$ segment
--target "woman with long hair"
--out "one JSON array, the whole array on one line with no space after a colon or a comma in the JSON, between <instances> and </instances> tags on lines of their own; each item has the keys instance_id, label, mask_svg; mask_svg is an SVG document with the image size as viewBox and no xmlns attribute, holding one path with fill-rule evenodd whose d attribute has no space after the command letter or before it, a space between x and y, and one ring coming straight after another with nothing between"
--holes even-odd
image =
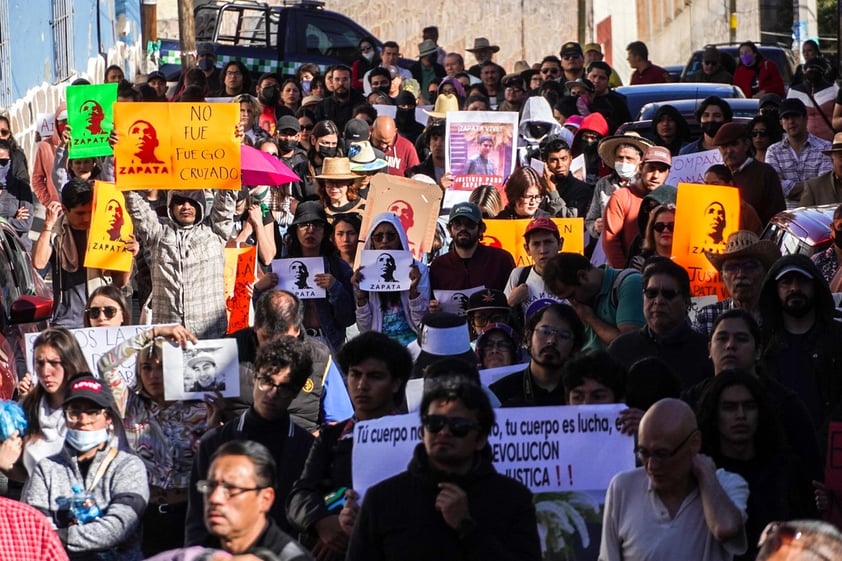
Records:
<instances>
[{"instance_id":1,"label":"woman with long hair","mask_svg":"<svg viewBox=\"0 0 842 561\"><path fill-rule=\"evenodd\" d=\"M509 177L504 187L508 203L495 218L516 219L527 219L537 217L550 217L556 214L564 203L555 190L555 198L551 199L547 187L538 173L532 167L522 167L515 170Z\"/></svg>"},{"instance_id":2,"label":"woman with long hair","mask_svg":"<svg viewBox=\"0 0 842 561\"><path fill-rule=\"evenodd\" d=\"M502 200L499 190L495 187L491 185L480 185L470 193L468 201L477 205L480 209L484 219L488 219L495 218L499 215L503 208Z\"/></svg>"},{"instance_id":3,"label":"woman with long hair","mask_svg":"<svg viewBox=\"0 0 842 561\"><path fill-rule=\"evenodd\" d=\"M317 193L323 205L328 216L343 213L356 213L362 216L366 201L360 194L359 189L362 178L351 171L350 163L348 158L325 158L321 174L315 177L318 183Z\"/></svg>"},{"instance_id":4,"label":"woman with long hair","mask_svg":"<svg viewBox=\"0 0 842 561\"><path fill-rule=\"evenodd\" d=\"M764 58L755 44L751 41L745 41L739 45L739 63L733 75L733 84L741 89L747 98L761 98L766 94L773 93L783 98L785 94L785 87L779 69L775 63Z\"/></svg>"},{"instance_id":5,"label":"woman with long hair","mask_svg":"<svg viewBox=\"0 0 842 561\"><path fill-rule=\"evenodd\" d=\"M354 264L361 227L362 219L358 213L341 213L332 215L333 229L332 241L337 248L341 257L349 266L353 266Z\"/></svg>"},{"instance_id":6,"label":"woman with long hair","mask_svg":"<svg viewBox=\"0 0 842 561\"><path fill-rule=\"evenodd\" d=\"M642 270L646 260L655 255L671 258L673 235L675 227L675 205L667 203L658 206L651 211L643 236L640 254L632 256L629 267Z\"/></svg>"},{"instance_id":7,"label":"woman with long hair","mask_svg":"<svg viewBox=\"0 0 842 561\"><path fill-rule=\"evenodd\" d=\"M212 93L212 97L233 97L242 94L248 94L252 93L251 75L243 62L238 60L231 60L224 65L221 72L223 83L222 87L218 90Z\"/></svg>"},{"instance_id":8,"label":"woman with long hair","mask_svg":"<svg viewBox=\"0 0 842 561\"><path fill-rule=\"evenodd\" d=\"M303 97L303 93L300 84L295 79L289 78L281 84L281 103L295 114L300 108Z\"/></svg>"},{"instance_id":9,"label":"woman with long hair","mask_svg":"<svg viewBox=\"0 0 842 561\"><path fill-rule=\"evenodd\" d=\"M779 120L768 114L761 114L754 117L750 122L748 126L749 135L751 139L753 158L761 162L765 162L766 152L770 145L780 141L783 135L782 127Z\"/></svg>"},{"instance_id":10,"label":"woman with long hair","mask_svg":"<svg viewBox=\"0 0 842 561\"><path fill-rule=\"evenodd\" d=\"M307 154L308 159L307 174L303 181L304 193L304 199L309 200L317 198L318 188L318 181L315 177L321 174L325 159L339 157L344 155L339 142L341 135L339 129L333 121L325 120L317 123L313 128L310 139L311 144Z\"/></svg>"},{"instance_id":11,"label":"woman with long hair","mask_svg":"<svg viewBox=\"0 0 842 561\"><path fill-rule=\"evenodd\" d=\"M316 123L316 118L314 112L307 108L300 108L296 114L301 128L299 140L299 146L306 151L309 151L312 145L312 132Z\"/></svg>"},{"instance_id":12,"label":"woman with long hair","mask_svg":"<svg viewBox=\"0 0 842 561\"><path fill-rule=\"evenodd\" d=\"M126 325L131 325L131 314L127 299L121 289L113 285L104 285L96 288L89 295L84 314L84 327L112 327Z\"/></svg>"},{"instance_id":13,"label":"woman with long hair","mask_svg":"<svg viewBox=\"0 0 842 561\"><path fill-rule=\"evenodd\" d=\"M358 44L359 55L354 60L351 65L351 86L361 91L364 89L363 78L368 71L379 66L381 62L379 51L374 41L371 37L363 37Z\"/></svg>"}]
</instances>

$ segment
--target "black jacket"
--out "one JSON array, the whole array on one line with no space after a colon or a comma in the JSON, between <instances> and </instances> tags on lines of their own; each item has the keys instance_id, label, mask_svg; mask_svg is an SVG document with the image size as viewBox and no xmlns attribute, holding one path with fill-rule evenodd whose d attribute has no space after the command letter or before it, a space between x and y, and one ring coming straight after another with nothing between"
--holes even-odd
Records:
<instances>
[{"instance_id":1,"label":"black jacket","mask_svg":"<svg viewBox=\"0 0 842 561\"><path fill-rule=\"evenodd\" d=\"M542 559L531 492L519 482L497 473L492 464L488 445L479 453L473 470L464 476L456 476L434 471L429 464L424 445L419 444L406 471L368 489L351 537L347 561L449 561L453 560L500 561L537 561ZM447 525L435 506L439 482L450 482L458 485L466 492L470 517L473 523L458 531Z\"/></svg>"},{"instance_id":2,"label":"black jacket","mask_svg":"<svg viewBox=\"0 0 842 561\"><path fill-rule=\"evenodd\" d=\"M258 556L265 551L271 552L278 561L312 561L314 557L290 536L281 530L270 517L263 531L257 539L243 554L250 553ZM218 549L221 549L217 538L210 536L204 545Z\"/></svg>"}]
</instances>

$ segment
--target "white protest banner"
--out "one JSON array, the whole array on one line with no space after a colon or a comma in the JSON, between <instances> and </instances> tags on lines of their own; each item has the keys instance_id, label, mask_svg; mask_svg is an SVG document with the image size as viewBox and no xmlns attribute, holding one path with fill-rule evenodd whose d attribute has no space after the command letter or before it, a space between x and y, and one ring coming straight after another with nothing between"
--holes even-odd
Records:
<instances>
[{"instance_id":1,"label":"white protest banner","mask_svg":"<svg viewBox=\"0 0 842 561\"><path fill-rule=\"evenodd\" d=\"M434 297L438 302L440 311L456 314L462 316L466 315L468 302L471 295L477 292L485 289L484 285L462 290L434 290Z\"/></svg>"},{"instance_id":2,"label":"white protest banner","mask_svg":"<svg viewBox=\"0 0 842 561\"><path fill-rule=\"evenodd\" d=\"M519 364L489 369L480 369L479 373L482 385L485 388L499 379L515 372L521 372L527 367L527 363ZM407 382L405 390L405 394L407 405L407 411L410 413L417 412L420 406L423 393L424 379L412 379Z\"/></svg>"},{"instance_id":3,"label":"white protest banner","mask_svg":"<svg viewBox=\"0 0 842 561\"><path fill-rule=\"evenodd\" d=\"M494 368L479 370L480 379L483 386L489 386L500 379L516 372L521 372L525 370L529 363L522 363L520 364L516 364Z\"/></svg>"},{"instance_id":4,"label":"white protest banner","mask_svg":"<svg viewBox=\"0 0 842 561\"><path fill-rule=\"evenodd\" d=\"M619 413L627 408L624 404L604 405L539 407L495 409L496 421L489 438L494 464L498 472L518 480L536 493L606 490L612 477L618 472L634 468L633 438L620 433ZM357 423L355 427L352 467L354 489L362 496L369 487L406 469L414 448L421 438L420 420L417 414L406 414Z\"/></svg>"},{"instance_id":5,"label":"white protest banner","mask_svg":"<svg viewBox=\"0 0 842 561\"><path fill-rule=\"evenodd\" d=\"M231 339L200 340L197 345L189 345L187 349L171 345L163 346L164 387L165 399L170 400L203 399L205 394L219 391L224 397L236 397L240 396L239 362L236 340Z\"/></svg>"},{"instance_id":6,"label":"white protest banner","mask_svg":"<svg viewBox=\"0 0 842 561\"><path fill-rule=\"evenodd\" d=\"M91 327L74 329L70 330L75 337L89 366L92 373L99 376L98 365L100 358L114 347L135 336L139 333L151 330L154 326L144 325L136 325L134 326L106 327ZM131 356L116 369L130 388L136 384L135 356ZM38 332L24 334L28 368L31 375L35 378L33 347L34 341L41 334Z\"/></svg>"},{"instance_id":7,"label":"white protest banner","mask_svg":"<svg viewBox=\"0 0 842 561\"><path fill-rule=\"evenodd\" d=\"M313 299L326 298L326 290L315 284L315 276L324 273L324 261L322 257L313 257L309 258L290 258L273 260L271 264L272 272L278 276L278 283L275 288L293 293L301 299Z\"/></svg>"},{"instance_id":8,"label":"white protest banner","mask_svg":"<svg viewBox=\"0 0 842 561\"><path fill-rule=\"evenodd\" d=\"M371 292L392 292L409 290L411 284L410 275L413 258L411 251L399 250L362 250L360 261L362 278L359 283L361 290Z\"/></svg>"},{"instance_id":9,"label":"white protest banner","mask_svg":"<svg viewBox=\"0 0 842 561\"><path fill-rule=\"evenodd\" d=\"M584 181L586 176L586 168L585 163L584 154L580 154L580 155L574 158L573 159L570 166L570 173L579 180Z\"/></svg>"},{"instance_id":10,"label":"white protest banner","mask_svg":"<svg viewBox=\"0 0 842 561\"><path fill-rule=\"evenodd\" d=\"M670 169L670 173L665 184L676 186L680 183L691 183L700 184L704 183L704 173L710 166L722 163L721 153L715 149L691 154L675 156L672 159L672 165Z\"/></svg>"}]
</instances>

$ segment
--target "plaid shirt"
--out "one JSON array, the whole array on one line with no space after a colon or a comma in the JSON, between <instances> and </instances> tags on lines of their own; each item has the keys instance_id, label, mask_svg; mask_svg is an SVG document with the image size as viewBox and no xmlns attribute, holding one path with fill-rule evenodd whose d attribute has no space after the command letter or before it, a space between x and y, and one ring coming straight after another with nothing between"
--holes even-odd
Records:
<instances>
[{"instance_id":1,"label":"plaid shirt","mask_svg":"<svg viewBox=\"0 0 842 561\"><path fill-rule=\"evenodd\" d=\"M826 282L830 283L838 268L838 264L833 245L827 248L827 249L812 256L812 259L814 263L820 271Z\"/></svg>"},{"instance_id":2,"label":"plaid shirt","mask_svg":"<svg viewBox=\"0 0 842 561\"><path fill-rule=\"evenodd\" d=\"M830 171L832 167L830 158L822 154L822 150L830 149L830 143L809 133L807 139L803 146L800 154L796 154L789 141L788 137L784 136L782 140L768 147L765 162L774 168L780 178L783 192L786 199L788 208L794 208L798 206L799 194L795 200L790 201L790 194L798 184Z\"/></svg>"},{"instance_id":3,"label":"plaid shirt","mask_svg":"<svg viewBox=\"0 0 842 561\"><path fill-rule=\"evenodd\" d=\"M712 332L714 322L719 315L726 311L733 309L733 302L730 297L712 304L707 305L698 310L693 325L693 329L709 338Z\"/></svg>"},{"instance_id":4,"label":"plaid shirt","mask_svg":"<svg viewBox=\"0 0 842 561\"><path fill-rule=\"evenodd\" d=\"M68 557L57 533L52 527L44 514L30 506L10 499L0 497L0 558L10 560L37 560L66 561Z\"/></svg>"}]
</instances>

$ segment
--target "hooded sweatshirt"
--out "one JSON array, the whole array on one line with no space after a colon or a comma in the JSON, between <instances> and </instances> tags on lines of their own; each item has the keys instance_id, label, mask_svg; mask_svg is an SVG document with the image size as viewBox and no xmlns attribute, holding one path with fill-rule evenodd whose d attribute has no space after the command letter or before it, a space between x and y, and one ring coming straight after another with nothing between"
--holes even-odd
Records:
<instances>
[{"instance_id":1,"label":"hooded sweatshirt","mask_svg":"<svg viewBox=\"0 0 842 561\"><path fill-rule=\"evenodd\" d=\"M45 207L51 202L56 201L60 202L59 189L52 180L52 173L56 149L61 141L59 130L55 128L53 134L39 143L33 165L33 171L31 176L32 184L32 189L38 199ZM61 102L56 109L55 116L57 121L60 113L66 110L66 104Z\"/></svg>"},{"instance_id":2,"label":"hooded sweatshirt","mask_svg":"<svg viewBox=\"0 0 842 561\"><path fill-rule=\"evenodd\" d=\"M210 339L224 336L227 327L226 308L223 278L224 260L224 248L232 230L237 190L216 190L209 213L204 192L200 190L168 191L167 200L167 218L161 218L137 192L126 192L126 205L135 225L135 233L142 245L147 246L151 255L152 293L151 297L152 319L155 323L179 323L194 332L199 339ZM173 218L171 211L172 198L177 195L192 200L197 211L193 225L182 225Z\"/></svg>"},{"instance_id":3,"label":"hooded sweatshirt","mask_svg":"<svg viewBox=\"0 0 842 561\"><path fill-rule=\"evenodd\" d=\"M417 266L421 276L417 285L418 295L415 299L410 299L408 290L400 292L400 300L405 319L414 333L418 335L418 328L424 315L427 311L430 298L430 286L428 266L414 258L413 263ZM381 304L387 298L387 294L370 293L367 303L362 306L358 305L356 311L357 325L361 333L369 330L382 332L384 315ZM393 226L398 234L402 248L408 250L410 246L406 234L398 217L394 213L387 212L376 215L373 220L367 233L363 249L369 250L373 248L371 236L379 224L387 222Z\"/></svg>"},{"instance_id":4,"label":"hooded sweatshirt","mask_svg":"<svg viewBox=\"0 0 842 561\"><path fill-rule=\"evenodd\" d=\"M652 119L652 129L653 139L656 145L663 146L669 149L672 156L677 156L684 143L689 137L689 128L685 120L677 109L671 105L662 105L655 113ZM675 137L671 145L666 144L662 138L658 135L656 130L657 124L664 115L669 115L676 125L676 130Z\"/></svg>"},{"instance_id":5,"label":"hooded sweatshirt","mask_svg":"<svg viewBox=\"0 0 842 561\"><path fill-rule=\"evenodd\" d=\"M524 167L530 165L529 158L537 151L540 141L550 136L562 136L562 131L569 132L558 124L554 117L548 101L543 96L533 96L526 99L522 109L518 128L519 136L518 159ZM547 132L541 137L533 137L529 131L528 124L544 124L548 126ZM569 143L573 140L568 135L564 135L565 140Z\"/></svg>"}]
</instances>

